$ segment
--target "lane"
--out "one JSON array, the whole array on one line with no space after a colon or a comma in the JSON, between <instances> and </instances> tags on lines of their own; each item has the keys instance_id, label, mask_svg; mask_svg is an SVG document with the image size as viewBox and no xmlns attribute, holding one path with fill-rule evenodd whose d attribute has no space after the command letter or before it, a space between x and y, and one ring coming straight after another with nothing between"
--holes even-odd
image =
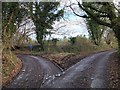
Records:
<instances>
[{"instance_id":1,"label":"lane","mask_svg":"<svg viewBox=\"0 0 120 90\"><path fill-rule=\"evenodd\" d=\"M107 87L106 78L106 69L107 61L108 57L114 52L105 51L107 52L103 52L95 54L91 56L85 58L76 64L74 65L64 72L63 73L61 76L54 79L50 81L45 83L45 84L40 87L45 88L105 88Z\"/></svg>"},{"instance_id":2,"label":"lane","mask_svg":"<svg viewBox=\"0 0 120 90\"><path fill-rule=\"evenodd\" d=\"M8 88L40 88L40 86L46 82L48 80L54 79L54 77L60 73L61 73L61 69L51 62L40 57L28 55L19 55L18 57L22 60L23 64L22 70L20 72L13 80L10 84L5 87Z\"/></svg>"},{"instance_id":3,"label":"lane","mask_svg":"<svg viewBox=\"0 0 120 90\"><path fill-rule=\"evenodd\" d=\"M43 84L47 81L50 81L54 79L55 77L59 76L62 72L63 71L62 68L61 68L58 66L57 66L52 62L44 59L40 57L30 56L32 58L38 60L42 70L44 74L43 78L44 76L42 84Z\"/></svg>"},{"instance_id":4,"label":"lane","mask_svg":"<svg viewBox=\"0 0 120 90\"><path fill-rule=\"evenodd\" d=\"M23 64L23 67L19 74L16 76L10 84L5 87L10 88L105 88L107 87L106 76L107 75L106 70L107 60L109 57L113 52L105 51L107 52L103 52L92 55L83 59L79 62L71 67L65 71L61 71L63 70L61 69L52 62L51 62L40 57L28 55L19 55L18 57L22 60Z\"/></svg>"}]
</instances>

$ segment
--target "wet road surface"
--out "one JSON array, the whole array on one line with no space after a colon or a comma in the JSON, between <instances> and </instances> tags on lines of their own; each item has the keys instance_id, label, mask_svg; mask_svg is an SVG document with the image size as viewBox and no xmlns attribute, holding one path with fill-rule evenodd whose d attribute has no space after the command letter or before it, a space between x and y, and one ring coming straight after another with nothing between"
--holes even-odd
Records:
<instances>
[{"instance_id":1,"label":"wet road surface","mask_svg":"<svg viewBox=\"0 0 120 90\"><path fill-rule=\"evenodd\" d=\"M23 67L21 71L17 76L7 87L10 88L107 88L107 77L106 79L107 74L106 71L107 63L109 56L114 52L107 51L105 52L101 52L87 57L83 59L82 60L65 71L63 71L57 66L51 62L40 57L28 55L20 55L19 57L23 62Z\"/></svg>"},{"instance_id":2,"label":"wet road surface","mask_svg":"<svg viewBox=\"0 0 120 90\"><path fill-rule=\"evenodd\" d=\"M63 73L60 77L56 78L53 80L47 82L42 86L40 87L45 88L107 88L107 80L106 75L107 77L106 69L107 65L107 61L109 57L113 52L106 51L108 52L103 52L95 54L91 56L85 58L81 60L81 61L74 65L64 72Z\"/></svg>"},{"instance_id":3,"label":"wet road surface","mask_svg":"<svg viewBox=\"0 0 120 90\"><path fill-rule=\"evenodd\" d=\"M62 73L61 72L60 68L59 68L54 64L51 62L40 57L27 55L19 55L18 57L22 60L23 64L23 67L21 71L20 72L7 87L8 88L40 88L41 85L44 84L45 81L48 80L54 79L54 76L60 74L58 73Z\"/></svg>"}]
</instances>

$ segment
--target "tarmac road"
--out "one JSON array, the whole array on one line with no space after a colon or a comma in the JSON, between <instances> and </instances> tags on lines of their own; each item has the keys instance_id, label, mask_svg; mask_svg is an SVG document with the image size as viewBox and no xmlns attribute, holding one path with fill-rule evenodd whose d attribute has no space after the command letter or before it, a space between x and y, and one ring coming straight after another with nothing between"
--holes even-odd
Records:
<instances>
[{"instance_id":1,"label":"tarmac road","mask_svg":"<svg viewBox=\"0 0 120 90\"><path fill-rule=\"evenodd\" d=\"M20 72L13 80L10 84L5 87L10 88L40 88L41 85L44 84L44 83L47 79L48 81L52 79L54 79L55 75L59 75L57 74L61 73L61 69L57 66L51 62L40 57L28 55L19 55L18 57L22 60L23 64L22 70Z\"/></svg>"},{"instance_id":2,"label":"tarmac road","mask_svg":"<svg viewBox=\"0 0 120 90\"><path fill-rule=\"evenodd\" d=\"M47 82L41 87L44 88L107 88L107 80L106 75L107 77L106 69L107 65L107 61L109 57L113 52L107 51L105 52L103 52L92 55L81 60L81 61L74 65L64 72L63 73L60 77L56 78L55 79L50 81L51 82Z\"/></svg>"},{"instance_id":3,"label":"tarmac road","mask_svg":"<svg viewBox=\"0 0 120 90\"><path fill-rule=\"evenodd\" d=\"M44 58L39 57L30 55L19 55L19 57L23 62L23 67L21 71L20 72L7 87L8 88L107 88L107 77L106 79L107 73L106 69L107 67L107 63L109 56L114 52L112 51L105 51L107 52L102 52L94 54L83 59L82 60L65 71L63 71L56 65L52 62L44 59Z\"/></svg>"}]
</instances>

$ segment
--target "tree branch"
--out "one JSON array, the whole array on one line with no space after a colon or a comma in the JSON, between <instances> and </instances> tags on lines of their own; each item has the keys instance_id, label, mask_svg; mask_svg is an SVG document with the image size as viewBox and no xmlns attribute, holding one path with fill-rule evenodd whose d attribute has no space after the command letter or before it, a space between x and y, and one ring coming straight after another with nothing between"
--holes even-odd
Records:
<instances>
[{"instance_id":1,"label":"tree branch","mask_svg":"<svg viewBox=\"0 0 120 90\"><path fill-rule=\"evenodd\" d=\"M108 15L105 15L105 12L100 11L89 5L88 6L86 5L88 7L94 10L102 13L101 15L99 14L94 15L97 17L108 17ZM72 11L76 16L84 18L91 18L89 16L85 15L82 16L76 13L72 7L73 6L70 6L75 4L71 4L68 6L66 7L70 7ZM77 3L77 5L78 5L78 4ZM103 13L104 13L104 14L103 15Z\"/></svg>"},{"instance_id":2,"label":"tree branch","mask_svg":"<svg viewBox=\"0 0 120 90\"><path fill-rule=\"evenodd\" d=\"M95 11L100 13L105 14L105 12L99 10L94 7L90 4L88 6L87 4L83 6L87 7L91 8L89 9L95 10Z\"/></svg>"},{"instance_id":3,"label":"tree branch","mask_svg":"<svg viewBox=\"0 0 120 90\"><path fill-rule=\"evenodd\" d=\"M90 18L86 15L82 16L76 13L72 7L70 6L71 9L76 16L84 18Z\"/></svg>"},{"instance_id":4,"label":"tree branch","mask_svg":"<svg viewBox=\"0 0 120 90\"><path fill-rule=\"evenodd\" d=\"M90 12L90 10L87 10L89 9L82 7L85 5L81 6L81 5L78 1L78 6L86 12L93 20L101 25L103 25L107 26L111 28L113 26L111 24L104 21L100 20L101 19L97 17L97 16Z\"/></svg>"}]
</instances>

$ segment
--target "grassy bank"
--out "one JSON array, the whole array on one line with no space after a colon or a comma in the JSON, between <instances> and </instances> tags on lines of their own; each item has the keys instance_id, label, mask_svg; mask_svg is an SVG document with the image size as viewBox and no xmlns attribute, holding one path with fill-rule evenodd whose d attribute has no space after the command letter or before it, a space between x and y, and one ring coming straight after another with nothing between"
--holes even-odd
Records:
<instances>
[{"instance_id":1,"label":"grassy bank","mask_svg":"<svg viewBox=\"0 0 120 90\"><path fill-rule=\"evenodd\" d=\"M104 42L100 42L102 43L98 46L91 42L92 41L85 37L78 36L76 39L75 43L74 44L70 43L69 39L67 38L62 39L64 40L59 40L58 42L54 43L53 41L49 41L49 43L46 41L45 40L44 47L44 51L40 51L39 48L40 48L38 43L34 44L33 43L33 48L31 49L27 46L29 45L24 45L20 47L20 48L13 51L16 54L28 54L41 56L55 62L56 63L64 69L66 69L70 67L72 65L78 62L80 60L77 58L81 58L81 59L89 55L97 52L109 50L117 47L115 43L115 45L112 45L112 47Z\"/></svg>"},{"instance_id":2,"label":"grassy bank","mask_svg":"<svg viewBox=\"0 0 120 90\"><path fill-rule=\"evenodd\" d=\"M16 55L14 55L11 51L7 50L8 51L3 51L2 56L2 84L3 86L11 81L14 76L16 76L20 69L22 65L21 60L16 57Z\"/></svg>"},{"instance_id":3,"label":"grassy bank","mask_svg":"<svg viewBox=\"0 0 120 90\"><path fill-rule=\"evenodd\" d=\"M84 37L77 37L76 42L73 44L70 43L68 39L59 40L56 44L51 41L48 45L48 43L46 40L44 47L44 51L40 51L39 48L40 48L38 43L33 44L33 48L31 49L27 46L30 44L26 45L23 45L17 49L16 49L11 52L12 51L6 52L4 52L3 59L3 83L5 83L9 81L18 73L20 69L22 64L21 61L14 55L21 54L27 54L40 56L45 58L54 62L64 69L65 70L72 66L72 65L77 63L78 62L83 58L90 55L95 53L98 52L109 50L117 47L113 45L113 48L110 47L112 46L105 44L107 43L102 43L98 46L94 45L90 40Z\"/></svg>"}]
</instances>

